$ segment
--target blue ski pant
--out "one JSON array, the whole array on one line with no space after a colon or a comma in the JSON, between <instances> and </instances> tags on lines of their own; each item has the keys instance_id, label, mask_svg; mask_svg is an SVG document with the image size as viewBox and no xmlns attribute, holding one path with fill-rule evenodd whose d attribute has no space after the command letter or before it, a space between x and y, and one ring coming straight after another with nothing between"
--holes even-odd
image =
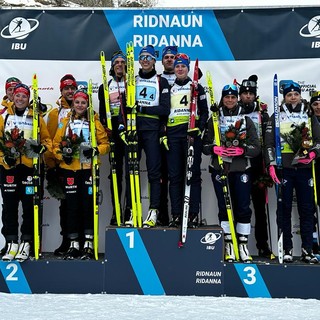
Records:
<instances>
[{"instance_id":1,"label":"blue ski pant","mask_svg":"<svg viewBox=\"0 0 320 320\"><path fill-rule=\"evenodd\" d=\"M160 183L161 177L161 155L160 144L159 140L160 138L158 130L139 130L138 133L139 161L141 158L141 152L143 148L146 158L146 164L147 170L148 180L150 187L150 201L149 208L156 209L160 209L160 201L161 187Z\"/></svg>"},{"instance_id":2,"label":"blue ski pant","mask_svg":"<svg viewBox=\"0 0 320 320\"><path fill-rule=\"evenodd\" d=\"M283 245L284 249L289 249L293 248L292 237L292 223L291 218L292 212L293 188L296 191L297 207L300 220L300 227L302 246L305 249L312 249L313 238L314 220L315 206L312 173L312 168L299 168L295 169L289 168L284 168L282 171L282 178L283 182L282 189L282 210L278 210L278 214L277 221L280 226L282 226L283 236Z\"/></svg>"},{"instance_id":3,"label":"blue ski pant","mask_svg":"<svg viewBox=\"0 0 320 320\"><path fill-rule=\"evenodd\" d=\"M250 196L252 183L251 180L251 173L249 169L244 172L228 172L228 178L229 188L231 199L233 211L234 219L236 223L250 223L251 221L252 211L250 207ZM218 207L219 211L218 216L220 223L223 221L228 221L228 218L225 201L220 175L220 171L214 170L213 168L211 176L218 203Z\"/></svg>"},{"instance_id":4,"label":"blue ski pant","mask_svg":"<svg viewBox=\"0 0 320 320\"><path fill-rule=\"evenodd\" d=\"M168 138L169 146L169 150L167 154L168 175L169 181L169 192L171 204L171 212L172 216L181 216L183 211L184 190L186 175L187 145L187 137L177 137L177 138L169 136ZM201 164L202 142L201 137L196 137L194 140L194 160L192 168L190 199L189 215L191 216L198 215L200 209L201 195Z\"/></svg>"}]
</instances>

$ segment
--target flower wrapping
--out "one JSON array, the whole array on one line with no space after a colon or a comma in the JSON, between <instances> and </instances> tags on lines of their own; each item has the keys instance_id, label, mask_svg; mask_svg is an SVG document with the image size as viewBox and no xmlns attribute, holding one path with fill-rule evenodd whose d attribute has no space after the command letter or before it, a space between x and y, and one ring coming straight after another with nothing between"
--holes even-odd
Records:
<instances>
[{"instance_id":1,"label":"flower wrapping","mask_svg":"<svg viewBox=\"0 0 320 320\"><path fill-rule=\"evenodd\" d=\"M232 123L225 132L223 138L222 136L222 141L225 147L245 147L246 143L246 129L244 125L244 119L241 119L236 121L234 125Z\"/></svg>"},{"instance_id":2,"label":"flower wrapping","mask_svg":"<svg viewBox=\"0 0 320 320\"><path fill-rule=\"evenodd\" d=\"M287 143L291 149L295 154L294 160L293 160L292 164L296 164L298 159L302 159L307 157L309 151L308 151L312 146L313 145L312 141L312 137L311 137L309 128L307 127L305 122L302 122L302 123L298 125L293 123L291 126L293 129L288 133L283 133L280 134L285 143Z\"/></svg>"},{"instance_id":3,"label":"flower wrapping","mask_svg":"<svg viewBox=\"0 0 320 320\"><path fill-rule=\"evenodd\" d=\"M69 126L68 130L68 134L65 136L63 136L59 145L60 153L64 156L70 156L72 157L79 156L81 143L85 141L81 132L79 137L75 132L74 134Z\"/></svg>"},{"instance_id":4,"label":"flower wrapping","mask_svg":"<svg viewBox=\"0 0 320 320\"><path fill-rule=\"evenodd\" d=\"M24 132L19 130L19 128L15 126L14 128L9 131L5 131L3 136L0 139L0 150L3 152L4 156L8 156L16 158L19 158L21 154L25 154L25 146L26 140L24 137Z\"/></svg>"}]
</instances>

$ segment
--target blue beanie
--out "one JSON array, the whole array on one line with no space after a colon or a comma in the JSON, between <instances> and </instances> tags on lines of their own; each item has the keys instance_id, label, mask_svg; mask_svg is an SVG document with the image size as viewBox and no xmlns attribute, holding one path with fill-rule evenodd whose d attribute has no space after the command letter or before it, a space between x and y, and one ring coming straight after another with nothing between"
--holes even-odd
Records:
<instances>
[{"instance_id":1,"label":"blue beanie","mask_svg":"<svg viewBox=\"0 0 320 320\"><path fill-rule=\"evenodd\" d=\"M178 53L178 49L177 46L165 46L167 47L163 48L162 53L162 60L166 54L170 54L175 55Z\"/></svg>"},{"instance_id":2,"label":"blue beanie","mask_svg":"<svg viewBox=\"0 0 320 320\"><path fill-rule=\"evenodd\" d=\"M118 51L114 53L111 59L111 64L113 67L114 61L118 58L123 58L126 62L126 57L124 53L122 51Z\"/></svg>"},{"instance_id":3,"label":"blue beanie","mask_svg":"<svg viewBox=\"0 0 320 320\"><path fill-rule=\"evenodd\" d=\"M145 53L147 53L152 56L152 58L156 60L156 53L154 47L152 45L148 45L144 47L140 50L139 56Z\"/></svg>"},{"instance_id":4,"label":"blue beanie","mask_svg":"<svg viewBox=\"0 0 320 320\"><path fill-rule=\"evenodd\" d=\"M225 85L222 90L222 98L228 95L233 95L237 97L238 97L238 89L236 85L232 84Z\"/></svg>"},{"instance_id":5,"label":"blue beanie","mask_svg":"<svg viewBox=\"0 0 320 320\"><path fill-rule=\"evenodd\" d=\"M186 65L189 71L190 67L190 59L186 54L180 53L176 55L174 63L174 67L176 67L176 65L181 64Z\"/></svg>"},{"instance_id":6,"label":"blue beanie","mask_svg":"<svg viewBox=\"0 0 320 320\"><path fill-rule=\"evenodd\" d=\"M295 91L299 93L300 95L301 93L301 88L299 84L298 86L298 84L294 82L289 85L291 86L284 87L283 90L283 97L285 97L289 92L293 92Z\"/></svg>"}]
</instances>

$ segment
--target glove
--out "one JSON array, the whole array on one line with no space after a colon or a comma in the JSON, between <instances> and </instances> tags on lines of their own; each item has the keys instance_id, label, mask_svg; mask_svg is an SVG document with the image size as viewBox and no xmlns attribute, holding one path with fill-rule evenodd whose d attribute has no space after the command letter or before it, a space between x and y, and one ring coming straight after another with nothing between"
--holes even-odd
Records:
<instances>
[{"instance_id":1,"label":"glove","mask_svg":"<svg viewBox=\"0 0 320 320\"><path fill-rule=\"evenodd\" d=\"M63 159L63 161L68 165L70 165L72 163L73 159L73 157L71 156L65 156L64 154Z\"/></svg>"},{"instance_id":2,"label":"glove","mask_svg":"<svg viewBox=\"0 0 320 320\"><path fill-rule=\"evenodd\" d=\"M227 149L226 147L226 152L228 157L232 157L239 156L243 155L244 151L245 150L241 147L228 147Z\"/></svg>"},{"instance_id":3,"label":"glove","mask_svg":"<svg viewBox=\"0 0 320 320\"><path fill-rule=\"evenodd\" d=\"M88 159L90 159L96 156L97 155L99 155L99 151L97 147L93 148L90 148L83 151L83 155Z\"/></svg>"},{"instance_id":4,"label":"glove","mask_svg":"<svg viewBox=\"0 0 320 320\"><path fill-rule=\"evenodd\" d=\"M127 145L128 145L128 141L127 134L125 128L126 127L122 124L120 124L118 128L119 135L122 141Z\"/></svg>"},{"instance_id":5,"label":"glove","mask_svg":"<svg viewBox=\"0 0 320 320\"><path fill-rule=\"evenodd\" d=\"M163 136L161 137L160 138L160 144L164 144L163 145L168 152L169 148L167 136Z\"/></svg>"},{"instance_id":6,"label":"glove","mask_svg":"<svg viewBox=\"0 0 320 320\"><path fill-rule=\"evenodd\" d=\"M47 110L47 105L42 103L41 104L41 99L42 98L38 97L38 101L37 106L39 108L39 112L45 113ZM30 104L32 107L33 103L33 100L31 100Z\"/></svg>"},{"instance_id":7,"label":"glove","mask_svg":"<svg viewBox=\"0 0 320 320\"><path fill-rule=\"evenodd\" d=\"M194 138L202 134L201 133L201 132L199 128L196 127L192 129L188 129L187 134L189 136Z\"/></svg>"},{"instance_id":8,"label":"glove","mask_svg":"<svg viewBox=\"0 0 320 320\"><path fill-rule=\"evenodd\" d=\"M240 147L230 147L228 148L220 146L221 147L215 146L213 148L213 152L218 155L224 157L233 157L242 155L244 153L244 149Z\"/></svg>"},{"instance_id":9,"label":"glove","mask_svg":"<svg viewBox=\"0 0 320 320\"><path fill-rule=\"evenodd\" d=\"M297 163L304 164L308 164L312 162L312 159L313 161L316 157L316 155L314 151L312 151L308 153L307 158L300 159L296 160L299 162Z\"/></svg>"},{"instance_id":10,"label":"glove","mask_svg":"<svg viewBox=\"0 0 320 320\"><path fill-rule=\"evenodd\" d=\"M4 159L3 157L5 163L10 167L11 167L15 166L16 162L16 159L13 157L6 155L5 157L4 155Z\"/></svg>"},{"instance_id":11,"label":"glove","mask_svg":"<svg viewBox=\"0 0 320 320\"><path fill-rule=\"evenodd\" d=\"M219 111L219 108L217 104L215 103L210 106L210 110L213 112L215 112Z\"/></svg>"},{"instance_id":12,"label":"glove","mask_svg":"<svg viewBox=\"0 0 320 320\"><path fill-rule=\"evenodd\" d=\"M275 184L280 184L280 180L278 178L276 174L275 167L271 165L270 167L269 165L269 174L271 178Z\"/></svg>"},{"instance_id":13,"label":"glove","mask_svg":"<svg viewBox=\"0 0 320 320\"><path fill-rule=\"evenodd\" d=\"M30 147L32 151L38 154L40 154L44 153L47 149L44 145L38 144L30 144Z\"/></svg>"},{"instance_id":14,"label":"glove","mask_svg":"<svg viewBox=\"0 0 320 320\"><path fill-rule=\"evenodd\" d=\"M213 153L219 156L226 156L226 147L220 146L214 146L213 149Z\"/></svg>"}]
</instances>

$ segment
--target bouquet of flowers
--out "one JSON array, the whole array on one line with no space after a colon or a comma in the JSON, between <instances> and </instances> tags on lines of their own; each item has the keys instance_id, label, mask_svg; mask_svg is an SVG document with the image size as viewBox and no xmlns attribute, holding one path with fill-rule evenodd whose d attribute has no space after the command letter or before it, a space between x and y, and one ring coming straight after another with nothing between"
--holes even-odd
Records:
<instances>
[{"instance_id":1,"label":"bouquet of flowers","mask_svg":"<svg viewBox=\"0 0 320 320\"><path fill-rule=\"evenodd\" d=\"M308 149L311 148L312 144L312 137L310 136L310 132L309 128L306 127L306 123L304 122L299 125L295 124L290 125L293 129L288 133L281 134L281 136L285 142L289 145L291 149L295 154L295 156L293 164L299 159L305 158L308 154Z\"/></svg>"},{"instance_id":2,"label":"bouquet of flowers","mask_svg":"<svg viewBox=\"0 0 320 320\"><path fill-rule=\"evenodd\" d=\"M60 151L64 156L68 156L73 157L79 155L80 149L80 144L85 141L81 131L80 136L72 132L71 128L69 127L67 135L62 137L62 139L59 145Z\"/></svg>"},{"instance_id":3,"label":"bouquet of flowers","mask_svg":"<svg viewBox=\"0 0 320 320\"><path fill-rule=\"evenodd\" d=\"M26 140L24 137L24 132L19 130L19 128L15 126L14 128L9 131L5 131L4 134L0 139L0 149L6 157L7 156L13 157L16 159L20 157L20 155L25 153L25 146Z\"/></svg>"},{"instance_id":4,"label":"bouquet of flowers","mask_svg":"<svg viewBox=\"0 0 320 320\"><path fill-rule=\"evenodd\" d=\"M224 136L224 140L223 138L226 147L233 147L231 146L238 147L243 147L245 146L246 138L246 128L242 126L244 121L242 118L241 120L237 120L235 124L229 126L228 130L225 131Z\"/></svg>"}]
</instances>

